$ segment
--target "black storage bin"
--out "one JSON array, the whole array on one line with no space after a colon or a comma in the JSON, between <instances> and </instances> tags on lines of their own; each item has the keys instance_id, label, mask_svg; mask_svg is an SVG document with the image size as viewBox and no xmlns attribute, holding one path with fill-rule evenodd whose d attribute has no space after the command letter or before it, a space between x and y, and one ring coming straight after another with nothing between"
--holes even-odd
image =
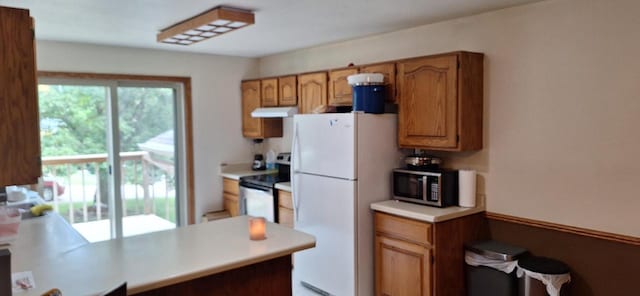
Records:
<instances>
[{"instance_id":1,"label":"black storage bin","mask_svg":"<svg viewBox=\"0 0 640 296\"><path fill-rule=\"evenodd\" d=\"M518 296L518 282L516 276L515 265L515 261L528 251L524 248L513 246L503 243L489 240L470 243L465 246L466 252L465 259L466 263L466 284L468 296ZM509 272L504 271L506 268Z\"/></svg>"},{"instance_id":2,"label":"black storage bin","mask_svg":"<svg viewBox=\"0 0 640 296\"><path fill-rule=\"evenodd\" d=\"M566 280L567 282L570 280L569 267L563 262L551 258L532 256L521 258L518 262L519 269L536 273L547 275L562 277L560 280ZM547 291L547 286L539 280L532 277L523 272L523 274L519 274L519 296L546 296L550 295ZM558 295L563 296L569 295L566 285L562 284L561 288Z\"/></svg>"}]
</instances>

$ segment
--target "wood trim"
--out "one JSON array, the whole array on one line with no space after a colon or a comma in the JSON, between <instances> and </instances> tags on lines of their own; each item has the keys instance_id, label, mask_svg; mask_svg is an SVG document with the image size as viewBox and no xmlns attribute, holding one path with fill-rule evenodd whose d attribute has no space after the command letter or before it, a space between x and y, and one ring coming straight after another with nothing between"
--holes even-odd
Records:
<instances>
[{"instance_id":1,"label":"wood trim","mask_svg":"<svg viewBox=\"0 0 640 296\"><path fill-rule=\"evenodd\" d=\"M490 212L486 212L485 215L489 219L507 222L545 229L552 230L584 236L622 243L633 245L640 246L640 238L638 237L629 236L607 232L578 227L531 219L496 213Z\"/></svg>"},{"instance_id":2,"label":"wood trim","mask_svg":"<svg viewBox=\"0 0 640 296\"><path fill-rule=\"evenodd\" d=\"M185 32L214 22L218 20L226 20L234 22L240 21L246 23L246 25L237 28L229 27L225 24L220 27L226 27L230 29L229 31L219 33L212 37L216 37L222 34L237 30L253 24L255 23L255 19L254 14L250 11L241 10L229 8L223 6L219 6L195 16L187 19L163 29L157 35L157 42L161 42L166 39ZM211 37L205 37L205 40L211 38Z\"/></svg>"},{"instance_id":3,"label":"wood trim","mask_svg":"<svg viewBox=\"0 0 640 296\"><path fill-rule=\"evenodd\" d=\"M187 220L188 224L195 224L195 198L194 181L193 128L191 77L164 76L142 75L119 74L97 73L64 72L50 71L37 71L38 77L51 78L76 79L101 80L116 80L139 81L150 81L167 82L182 83L184 88L184 105L185 143L187 183Z\"/></svg>"},{"instance_id":4,"label":"wood trim","mask_svg":"<svg viewBox=\"0 0 640 296\"><path fill-rule=\"evenodd\" d=\"M313 74L321 72L329 73L330 71L337 70L352 68L358 68L372 66L389 63L395 63L409 61L429 57L429 58L445 56L464 54L477 54L484 55L483 53L470 51L450 51L452 52L447 52L427 55L423 56L419 56L409 57L392 60L378 61L369 63L361 64L355 64L352 66L333 68L327 68L315 70L310 70L305 72L293 73L287 73L279 75L273 75L243 80L242 81L260 80L262 79L278 77L283 77L295 75L296 76L308 74ZM396 71L397 74L397 68Z\"/></svg>"}]
</instances>

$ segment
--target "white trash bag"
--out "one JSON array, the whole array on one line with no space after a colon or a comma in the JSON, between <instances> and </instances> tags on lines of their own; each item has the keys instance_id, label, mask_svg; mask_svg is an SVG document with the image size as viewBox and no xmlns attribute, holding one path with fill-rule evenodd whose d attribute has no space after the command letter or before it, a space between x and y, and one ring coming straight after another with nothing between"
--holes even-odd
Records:
<instances>
[{"instance_id":1,"label":"white trash bag","mask_svg":"<svg viewBox=\"0 0 640 296\"><path fill-rule=\"evenodd\" d=\"M517 265L517 261L507 261L495 259L488 258L482 255L474 253L475 252L465 251L465 261L468 265L475 266L485 266L490 267L494 269L499 270L508 274L514 271Z\"/></svg>"}]
</instances>

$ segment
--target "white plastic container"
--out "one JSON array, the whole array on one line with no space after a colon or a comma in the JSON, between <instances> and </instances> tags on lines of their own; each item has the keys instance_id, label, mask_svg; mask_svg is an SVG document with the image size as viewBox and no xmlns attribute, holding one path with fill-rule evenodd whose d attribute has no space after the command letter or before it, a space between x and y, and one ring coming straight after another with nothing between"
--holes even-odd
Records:
<instances>
[{"instance_id":1,"label":"white plastic container","mask_svg":"<svg viewBox=\"0 0 640 296\"><path fill-rule=\"evenodd\" d=\"M266 157L266 169L269 170L275 169L275 165L276 155L275 151L272 149L271 149L267 152Z\"/></svg>"}]
</instances>

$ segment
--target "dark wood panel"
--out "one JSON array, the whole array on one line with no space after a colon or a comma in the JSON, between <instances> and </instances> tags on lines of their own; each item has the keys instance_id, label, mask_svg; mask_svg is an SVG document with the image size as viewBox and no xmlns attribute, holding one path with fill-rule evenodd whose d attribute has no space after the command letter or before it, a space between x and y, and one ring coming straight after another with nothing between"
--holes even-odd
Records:
<instances>
[{"instance_id":1,"label":"dark wood panel","mask_svg":"<svg viewBox=\"0 0 640 296\"><path fill-rule=\"evenodd\" d=\"M519 224L542 228L552 230L564 232L606 240L640 246L640 238L612 233L600 231L577 227L542 221L538 220L524 218L489 212L485 215L490 219L497 220Z\"/></svg>"},{"instance_id":2,"label":"dark wood panel","mask_svg":"<svg viewBox=\"0 0 640 296\"><path fill-rule=\"evenodd\" d=\"M533 224L529 225L505 220L495 219L493 215L489 215L488 223L492 239L528 249L533 255L553 258L564 262L570 267L571 281L566 287L571 295L588 296L626 296L639 294L637 278L640 273L640 246L597 238L593 236L558 230L552 230L547 227Z\"/></svg>"},{"instance_id":3,"label":"dark wood panel","mask_svg":"<svg viewBox=\"0 0 640 296\"><path fill-rule=\"evenodd\" d=\"M291 256L285 256L221 273L192 280L136 294L135 291L130 291L130 295L153 296L173 296L177 295L184 296L252 296L256 295L269 296L285 296L292 295L291 260Z\"/></svg>"},{"instance_id":4,"label":"dark wood panel","mask_svg":"<svg viewBox=\"0 0 640 296\"><path fill-rule=\"evenodd\" d=\"M464 244L473 241L489 238L489 231L484 213L476 214L442 222L436 223L434 230L434 256L435 260L434 273L437 279L434 283L434 287L435 295L442 296L452 295L459 296L466 295L465 275L464 268L465 264L464 257Z\"/></svg>"},{"instance_id":5,"label":"dark wood panel","mask_svg":"<svg viewBox=\"0 0 640 296\"><path fill-rule=\"evenodd\" d=\"M38 71L38 77L47 78L76 79L101 80L115 80L138 81L151 81L181 83L183 85L184 95L183 101L184 109L185 139L185 144L187 183L187 204L188 215L187 220L188 224L195 224L195 182L194 178L193 131L192 98L191 77L165 76L141 75L102 73L66 72L48 71Z\"/></svg>"},{"instance_id":6,"label":"dark wood panel","mask_svg":"<svg viewBox=\"0 0 640 296\"><path fill-rule=\"evenodd\" d=\"M35 184L42 174L41 167L41 158L37 90L33 23L28 10L0 7L0 37L1 41L0 51L0 152L3 156L0 166L0 186L11 185Z\"/></svg>"},{"instance_id":7,"label":"dark wood panel","mask_svg":"<svg viewBox=\"0 0 640 296\"><path fill-rule=\"evenodd\" d=\"M470 150L477 150L482 149L483 145L483 73L483 65L484 55L480 53L462 52L459 55L458 80L459 78L458 90L458 94L461 99L458 100L458 105L459 111L458 122L460 138L459 149L463 151Z\"/></svg>"}]
</instances>

